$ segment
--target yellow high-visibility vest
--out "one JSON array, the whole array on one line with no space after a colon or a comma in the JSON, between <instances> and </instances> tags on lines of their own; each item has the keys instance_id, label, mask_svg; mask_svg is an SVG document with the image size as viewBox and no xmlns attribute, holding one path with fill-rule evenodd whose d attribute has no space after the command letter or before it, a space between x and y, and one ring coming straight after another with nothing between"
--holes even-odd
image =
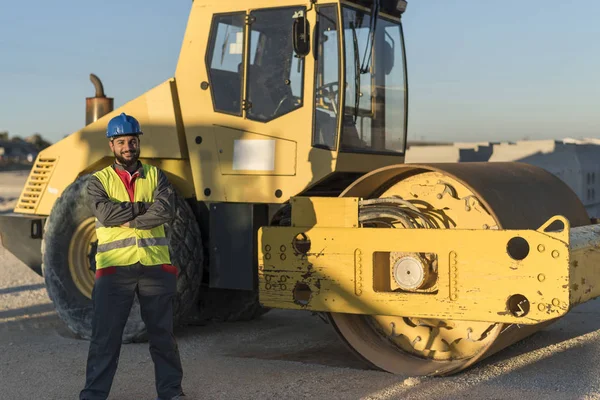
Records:
<instances>
[{"instance_id":1,"label":"yellow high-visibility vest","mask_svg":"<svg viewBox=\"0 0 600 400\"><path fill-rule=\"evenodd\" d=\"M168 242L163 225L147 230L132 228L102 226L96 218L96 232L98 240L96 259L96 270L113 266L122 266L134 264L138 262L147 266L166 264L171 264L168 246ZM126 188L120 177L114 170L111 165L93 174L100 180L111 201L120 202L129 202L130 198ZM134 202L154 202L154 192L158 183L158 171L156 167L143 164L144 178L138 177L135 181Z\"/></svg>"}]
</instances>

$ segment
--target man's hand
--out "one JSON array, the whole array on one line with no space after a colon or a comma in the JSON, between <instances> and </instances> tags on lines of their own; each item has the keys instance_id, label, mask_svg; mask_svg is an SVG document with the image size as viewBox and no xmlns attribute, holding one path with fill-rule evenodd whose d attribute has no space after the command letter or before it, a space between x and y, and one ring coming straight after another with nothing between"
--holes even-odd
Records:
<instances>
[{"instance_id":1,"label":"man's hand","mask_svg":"<svg viewBox=\"0 0 600 400\"><path fill-rule=\"evenodd\" d=\"M129 221L121 225L121 227L126 228L130 228L130 223Z\"/></svg>"}]
</instances>

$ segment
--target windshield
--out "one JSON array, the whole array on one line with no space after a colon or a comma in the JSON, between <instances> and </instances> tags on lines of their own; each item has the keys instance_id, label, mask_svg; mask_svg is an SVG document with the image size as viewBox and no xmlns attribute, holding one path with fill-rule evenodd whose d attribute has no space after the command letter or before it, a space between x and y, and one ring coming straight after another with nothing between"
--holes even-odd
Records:
<instances>
[{"instance_id":1,"label":"windshield","mask_svg":"<svg viewBox=\"0 0 600 400\"><path fill-rule=\"evenodd\" d=\"M378 152L403 153L405 149L406 111L406 98L403 41L400 23L380 17L375 21L371 21L370 13L345 6L342 14L343 18L346 74L345 99L340 150L350 152ZM377 27L371 37L373 27Z\"/></svg>"}]
</instances>

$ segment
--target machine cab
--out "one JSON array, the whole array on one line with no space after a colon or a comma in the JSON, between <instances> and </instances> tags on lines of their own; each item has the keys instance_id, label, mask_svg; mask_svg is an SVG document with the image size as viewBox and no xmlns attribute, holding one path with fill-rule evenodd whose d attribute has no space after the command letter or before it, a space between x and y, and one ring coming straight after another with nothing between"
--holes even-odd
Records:
<instances>
[{"instance_id":1,"label":"machine cab","mask_svg":"<svg viewBox=\"0 0 600 400\"><path fill-rule=\"evenodd\" d=\"M314 145L347 153L403 154L405 150L407 93L406 86L406 73L402 30L399 15L387 14L375 2L367 8L365 2L343 2L338 6L321 6L317 12L319 21L316 33L317 70L316 74ZM345 82L340 87L339 82Z\"/></svg>"},{"instance_id":2,"label":"machine cab","mask_svg":"<svg viewBox=\"0 0 600 400\"><path fill-rule=\"evenodd\" d=\"M194 176L198 199L223 201L280 202L318 185L331 187L331 180L351 181L361 174L383 166L403 162L406 144L407 114L407 80L403 34L400 17L406 5L404 1L378 1L309 2L305 5L283 0L276 7L240 9L240 3L233 2L221 12L213 14L209 26L204 57L207 78L188 84L189 50L183 47L176 77L182 100L182 110L193 171L206 168L207 159L219 162L220 176ZM202 111L193 105L191 87L196 97L198 85L211 97ZM198 136L204 138L213 134L216 145L213 149L199 147L195 141ZM211 121L211 132L195 132L193 127ZM196 28L190 23L186 37L195 36ZM230 187L225 198L224 186Z\"/></svg>"}]
</instances>

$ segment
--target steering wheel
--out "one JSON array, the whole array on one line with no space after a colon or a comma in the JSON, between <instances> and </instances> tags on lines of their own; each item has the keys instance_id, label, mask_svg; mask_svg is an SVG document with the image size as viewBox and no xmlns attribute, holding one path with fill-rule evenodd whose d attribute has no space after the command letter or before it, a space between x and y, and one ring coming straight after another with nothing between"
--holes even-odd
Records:
<instances>
[{"instance_id":1,"label":"steering wheel","mask_svg":"<svg viewBox=\"0 0 600 400\"><path fill-rule=\"evenodd\" d=\"M325 108L329 111L333 111L337 116L338 112L336 105L336 99L338 98L339 94L340 87L339 82L331 82L316 88L316 95L321 98L329 100L329 103L323 101Z\"/></svg>"},{"instance_id":2,"label":"steering wheel","mask_svg":"<svg viewBox=\"0 0 600 400\"><path fill-rule=\"evenodd\" d=\"M271 118L273 118L278 115L280 109L285 102L288 101L292 100L292 96L289 95L289 94L285 94L278 104L274 112L272 113Z\"/></svg>"}]
</instances>

